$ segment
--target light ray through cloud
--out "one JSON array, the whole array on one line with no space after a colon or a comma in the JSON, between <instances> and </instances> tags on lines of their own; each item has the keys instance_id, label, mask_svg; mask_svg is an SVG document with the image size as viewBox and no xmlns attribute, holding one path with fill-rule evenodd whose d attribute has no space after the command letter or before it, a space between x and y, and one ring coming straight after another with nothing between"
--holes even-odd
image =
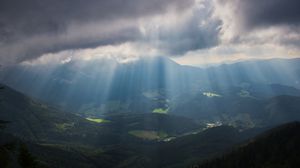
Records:
<instances>
[{"instance_id":1,"label":"light ray through cloud","mask_svg":"<svg viewBox=\"0 0 300 168\"><path fill-rule=\"evenodd\" d=\"M297 167L299 151L285 152L286 149L299 149L299 134L300 120L300 23L299 0L90 0L25 0L0 0L0 165L22 167L101 167L106 168L117 167L122 168L149 167L202 167L203 163L214 168L210 162L217 162L215 167L226 167L226 165L241 165L250 167L254 165L271 165L275 167ZM252 142L241 146L229 154L223 153L234 147L248 141ZM265 133L261 132L280 124L286 124ZM246 158L253 153L260 153L258 158ZM266 150L260 150L262 143ZM223 157L214 159L214 155Z\"/></svg>"}]
</instances>

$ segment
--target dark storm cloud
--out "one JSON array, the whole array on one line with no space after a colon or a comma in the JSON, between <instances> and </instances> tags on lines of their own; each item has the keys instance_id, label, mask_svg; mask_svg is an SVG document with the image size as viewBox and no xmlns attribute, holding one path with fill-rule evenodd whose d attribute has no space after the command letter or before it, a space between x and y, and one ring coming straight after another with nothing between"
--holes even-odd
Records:
<instances>
[{"instance_id":1,"label":"dark storm cloud","mask_svg":"<svg viewBox=\"0 0 300 168\"><path fill-rule=\"evenodd\" d=\"M0 25L1 29L7 36L16 34L19 35L24 35L23 32L27 35L42 33L56 33L63 30L69 23L76 22L102 21L107 20L132 18L163 12L167 7L172 6L181 9L186 7L191 4L190 0L185 1L177 0L123 0L28 0L24 1L16 0L0 0Z\"/></svg>"},{"instance_id":2,"label":"dark storm cloud","mask_svg":"<svg viewBox=\"0 0 300 168\"><path fill-rule=\"evenodd\" d=\"M218 45L218 40L220 22L218 20L214 20L210 18L211 14L211 10L207 9L201 10L194 10L193 15L183 23L177 27L175 31L168 30L160 34L160 37L163 42L165 42L165 45L161 45L162 49L166 49L169 54L173 56L181 56L190 51L209 48ZM201 21L205 21L205 24L201 25Z\"/></svg>"},{"instance_id":3,"label":"dark storm cloud","mask_svg":"<svg viewBox=\"0 0 300 168\"><path fill-rule=\"evenodd\" d=\"M299 25L300 23L300 13L299 9L300 5L300 1L298 0L239 0L238 4L238 8L237 8L239 12L238 14L242 14L242 18L244 23L246 27L251 28L268 26L285 25Z\"/></svg>"},{"instance_id":4,"label":"dark storm cloud","mask_svg":"<svg viewBox=\"0 0 300 168\"><path fill-rule=\"evenodd\" d=\"M194 7L189 8L189 11L185 14L189 16L187 16L176 24L172 25L173 26L167 28L163 28L158 32L159 46L156 47L167 52L167 54L171 56L182 56L191 51L197 50L206 49L216 46L219 42L219 28L221 24L220 20L212 18L213 11L213 7L211 1L203 1L199 2L195 1Z\"/></svg>"},{"instance_id":5,"label":"dark storm cloud","mask_svg":"<svg viewBox=\"0 0 300 168\"><path fill-rule=\"evenodd\" d=\"M168 35L170 36L165 35L161 36L162 40L164 40L165 44L165 45L160 46L162 50L166 50L168 51L166 52L172 56L181 56L190 51L209 48L217 45L218 43L218 34L219 32L217 28L217 24L213 24L201 29L194 23L195 24L189 23L185 28L185 29L180 32L176 32L179 34Z\"/></svg>"},{"instance_id":6,"label":"dark storm cloud","mask_svg":"<svg viewBox=\"0 0 300 168\"><path fill-rule=\"evenodd\" d=\"M119 43L126 41L134 40L138 35L138 28L130 23L126 23L141 17L145 17L162 13L171 7L179 11L183 10L193 4L192 0L126 0L36 0L28 0L24 1L16 0L0 0L0 56L2 60L6 57L17 57L13 59L18 61L33 58L43 53L58 51L65 49L91 47L101 45ZM109 25L119 21L125 22L114 26L110 32ZM84 27L85 24L91 25ZM98 24L96 27L93 23ZM105 30L101 29L105 26Z\"/></svg>"}]
</instances>

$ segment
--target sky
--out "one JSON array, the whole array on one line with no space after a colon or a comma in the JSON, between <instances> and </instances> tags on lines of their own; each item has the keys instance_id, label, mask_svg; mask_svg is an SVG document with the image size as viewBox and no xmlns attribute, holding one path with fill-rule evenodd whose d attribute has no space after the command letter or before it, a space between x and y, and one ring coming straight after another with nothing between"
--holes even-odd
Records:
<instances>
[{"instance_id":1,"label":"sky","mask_svg":"<svg viewBox=\"0 0 300 168\"><path fill-rule=\"evenodd\" d=\"M73 60L87 60L105 57L112 57L125 62L148 56L166 56L181 64L199 66L209 64L215 64L253 59L288 58L300 57L300 17L300 0L28 0L24 1L18 0L0 0L0 62L1 66L25 63L37 64L64 63Z\"/></svg>"}]
</instances>

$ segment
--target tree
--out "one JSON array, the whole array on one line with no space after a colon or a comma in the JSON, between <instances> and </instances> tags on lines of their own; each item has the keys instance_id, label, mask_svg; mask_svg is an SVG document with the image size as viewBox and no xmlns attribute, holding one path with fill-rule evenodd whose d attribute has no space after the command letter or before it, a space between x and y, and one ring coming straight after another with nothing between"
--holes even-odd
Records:
<instances>
[{"instance_id":1,"label":"tree","mask_svg":"<svg viewBox=\"0 0 300 168\"><path fill-rule=\"evenodd\" d=\"M36 167L36 163L35 159L30 153L26 145L25 144L21 144L20 146L19 153L18 161L20 165L24 168L32 168Z\"/></svg>"},{"instance_id":2,"label":"tree","mask_svg":"<svg viewBox=\"0 0 300 168\"><path fill-rule=\"evenodd\" d=\"M8 121L0 120L0 130L5 128L6 124L9 123ZM5 88L2 86L0 86L0 90L3 90ZM0 99L0 101L1 101L1 100Z\"/></svg>"}]
</instances>

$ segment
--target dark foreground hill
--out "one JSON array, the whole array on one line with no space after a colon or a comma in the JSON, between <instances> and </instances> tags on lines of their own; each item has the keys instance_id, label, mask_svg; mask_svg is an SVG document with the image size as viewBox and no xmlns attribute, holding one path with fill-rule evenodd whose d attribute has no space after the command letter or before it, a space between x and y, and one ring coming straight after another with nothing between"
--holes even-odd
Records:
<instances>
[{"instance_id":1,"label":"dark foreground hill","mask_svg":"<svg viewBox=\"0 0 300 168\"><path fill-rule=\"evenodd\" d=\"M195 166L203 168L220 168L218 167L227 168L289 168L293 168L300 167L300 143L300 122L294 122L292 123L286 124L273 129L259 136L251 141L247 144L236 149L230 153L222 156L215 159L210 160L203 163Z\"/></svg>"}]
</instances>

